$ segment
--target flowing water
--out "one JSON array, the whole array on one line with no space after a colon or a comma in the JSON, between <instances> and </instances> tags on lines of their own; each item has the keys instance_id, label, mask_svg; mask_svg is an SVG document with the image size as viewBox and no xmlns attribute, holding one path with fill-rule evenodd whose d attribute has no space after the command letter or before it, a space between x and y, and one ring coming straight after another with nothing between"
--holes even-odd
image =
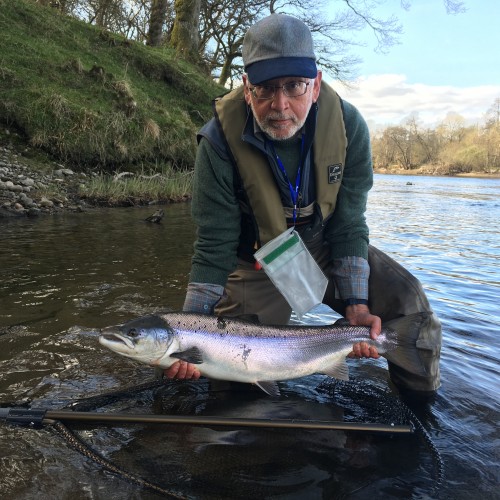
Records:
<instances>
[{"instance_id":1,"label":"flowing water","mask_svg":"<svg viewBox=\"0 0 500 500\"><path fill-rule=\"evenodd\" d=\"M417 439L393 435L386 437L332 431L234 430L188 426L160 428L146 425L82 428L78 434L108 458L126 464L126 469L155 481L158 477L182 498L405 498L498 499L500 450L499 416L500 254L500 180L426 177L376 176L367 215L371 230L371 241L419 277L443 326L442 386L432 400L408 402L438 449L445 466L445 476L438 493L432 489L433 462L428 450ZM143 221L155 208L96 210L29 219L4 220L0 224L0 406L29 405L60 409L75 400L153 380L151 369L105 351L97 342L97 329L158 310L178 309L182 306L195 233L189 214L189 204L167 205L162 224L149 224ZM33 429L0 423L0 498L38 498L158 498L158 494L141 488L107 472L69 447L67 442L49 426ZM142 392L123 405L134 411L175 413L189 410L242 417L343 419L351 404L334 404L317 390L325 377L315 376L284 384L284 398L275 402L260 393L222 393L214 400L204 383L173 383L164 393ZM368 387L394 391L388 384L385 360L348 360L354 380ZM321 309L309 317L310 322L327 322L337 318Z\"/></svg>"}]
</instances>

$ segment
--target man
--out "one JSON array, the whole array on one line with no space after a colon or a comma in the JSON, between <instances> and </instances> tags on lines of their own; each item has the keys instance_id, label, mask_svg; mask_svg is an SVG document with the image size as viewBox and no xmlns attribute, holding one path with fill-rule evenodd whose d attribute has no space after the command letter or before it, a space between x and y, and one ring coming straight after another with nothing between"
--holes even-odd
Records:
<instances>
[{"instance_id":1,"label":"man","mask_svg":"<svg viewBox=\"0 0 500 500\"><path fill-rule=\"evenodd\" d=\"M200 130L195 172L192 211L198 230L189 284L184 306L185 311L234 316L254 314L265 324L287 324L292 308L254 260L255 251L291 226L295 228L329 280L323 302L344 316L350 324L370 326L370 336L375 339L381 329L381 322L420 311L428 311L431 317L421 330L417 342L420 359L428 376L416 375L390 364L391 379L400 387L423 391L435 391L439 386L439 361L441 330L419 282L413 276L382 252L369 245L368 229L364 216L368 191L372 186L373 176L369 133L365 122L355 107L343 100L328 86L322 82L322 74L317 69L311 34L306 25L297 19L281 14L272 14L251 27L244 38L242 55L246 73L243 77L243 85L215 102L215 117ZM179 362L164 372L168 378L198 378L200 374L195 365ZM351 357L379 357L376 349L363 342L354 345Z\"/></svg>"}]
</instances>

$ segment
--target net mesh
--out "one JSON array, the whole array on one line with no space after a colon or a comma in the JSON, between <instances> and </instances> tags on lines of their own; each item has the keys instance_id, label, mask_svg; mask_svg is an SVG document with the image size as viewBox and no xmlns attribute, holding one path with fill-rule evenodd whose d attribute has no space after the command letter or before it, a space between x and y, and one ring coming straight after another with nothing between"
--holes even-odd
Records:
<instances>
[{"instance_id":1,"label":"net mesh","mask_svg":"<svg viewBox=\"0 0 500 500\"><path fill-rule=\"evenodd\" d=\"M416 433L403 435L363 433L326 430L297 430L265 428L242 428L177 424L119 424L112 427L95 424L57 424L56 428L74 448L107 469L133 484L164 497L179 498L301 498L317 496L319 490L324 498L347 498L355 492L357 498L369 498L374 490L400 499L416 494L431 495L436 492L443 477L443 465L438 451L427 432L409 407L386 389L354 381L346 382L320 378L317 385L309 387L291 383L281 383L282 398L270 398L253 386L231 383L215 385L206 380L195 382L159 381L77 401L68 406L76 411L122 412L171 415L197 415L238 418L317 420L337 422L373 423L391 425L411 425ZM401 453L410 446L413 453Z\"/></svg>"}]
</instances>

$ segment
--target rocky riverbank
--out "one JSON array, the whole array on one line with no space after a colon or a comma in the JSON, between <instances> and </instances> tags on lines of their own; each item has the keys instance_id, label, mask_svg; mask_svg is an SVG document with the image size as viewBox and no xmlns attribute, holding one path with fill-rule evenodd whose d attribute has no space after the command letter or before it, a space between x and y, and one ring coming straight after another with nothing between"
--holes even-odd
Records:
<instances>
[{"instance_id":1,"label":"rocky riverbank","mask_svg":"<svg viewBox=\"0 0 500 500\"><path fill-rule=\"evenodd\" d=\"M41 150L28 144L24 138L14 130L0 127L0 219L16 217L33 217L45 214L52 214L64 211L82 211L96 207L117 207L165 204L190 200L191 178L186 172L164 169L160 172L152 170L151 174L143 172L117 171L113 174L90 170L82 171L69 165L62 164L59 160L52 158Z\"/></svg>"},{"instance_id":2,"label":"rocky riverbank","mask_svg":"<svg viewBox=\"0 0 500 500\"><path fill-rule=\"evenodd\" d=\"M38 165L34 168L32 159L25 155L30 152L29 148L21 149L10 144L2 143L0 147L0 217L33 216L44 214L50 214L63 210L81 211L89 205L78 194L79 188L89 177L84 173L77 173L63 165L55 162L44 161L42 167Z\"/></svg>"}]
</instances>

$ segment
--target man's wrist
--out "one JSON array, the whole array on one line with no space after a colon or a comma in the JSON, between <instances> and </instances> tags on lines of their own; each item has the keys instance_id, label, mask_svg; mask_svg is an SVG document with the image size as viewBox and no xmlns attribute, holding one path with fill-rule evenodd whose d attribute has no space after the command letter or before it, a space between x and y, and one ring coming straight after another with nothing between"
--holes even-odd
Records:
<instances>
[{"instance_id":1,"label":"man's wrist","mask_svg":"<svg viewBox=\"0 0 500 500\"><path fill-rule=\"evenodd\" d=\"M344 300L345 307L349 306L361 304L362 305L368 305L368 300L366 299L352 298L351 298Z\"/></svg>"},{"instance_id":2,"label":"man's wrist","mask_svg":"<svg viewBox=\"0 0 500 500\"><path fill-rule=\"evenodd\" d=\"M183 312L191 312L205 314L213 314L214 306L220 299L224 292L224 287L215 284L203 283L194 283L192 282L188 284L187 291L183 307Z\"/></svg>"}]
</instances>

